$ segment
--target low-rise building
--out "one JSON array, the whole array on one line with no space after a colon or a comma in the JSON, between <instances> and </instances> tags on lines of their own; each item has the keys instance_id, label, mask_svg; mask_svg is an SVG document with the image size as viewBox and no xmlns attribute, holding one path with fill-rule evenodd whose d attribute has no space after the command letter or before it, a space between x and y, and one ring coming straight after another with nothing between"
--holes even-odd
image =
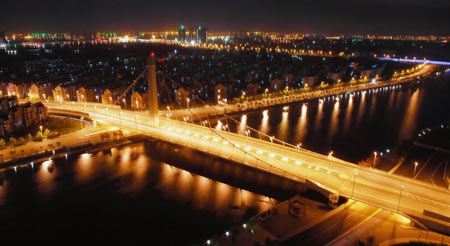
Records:
<instances>
[{"instance_id":1,"label":"low-rise building","mask_svg":"<svg viewBox=\"0 0 450 246\"><path fill-rule=\"evenodd\" d=\"M146 108L145 105L143 98L140 93L136 92L131 95L131 107L134 109L138 110L142 110Z\"/></svg>"}]
</instances>

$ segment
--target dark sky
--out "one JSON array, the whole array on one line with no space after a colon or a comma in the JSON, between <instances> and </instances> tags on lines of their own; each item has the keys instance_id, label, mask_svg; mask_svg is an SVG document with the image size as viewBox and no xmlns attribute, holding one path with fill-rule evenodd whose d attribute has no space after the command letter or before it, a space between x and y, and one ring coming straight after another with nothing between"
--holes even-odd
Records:
<instances>
[{"instance_id":1,"label":"dark sky","mask_svg":"<svg viewBox=\"0 0 450 246\"><path fill-rule=\"evenodd\" d=\"M174 29L180 24L189 25L205 25L212 31L240 30L257 31L300 32L336 34L341 33L381 34L427 34L450 35L450 0L288 0L224 0L220 1L206 0L89 0L2 0L0 4L0 29L9 32L21 32L34 31L38 32L79 31L154 31Z\"/></svg>"}]
</instances>

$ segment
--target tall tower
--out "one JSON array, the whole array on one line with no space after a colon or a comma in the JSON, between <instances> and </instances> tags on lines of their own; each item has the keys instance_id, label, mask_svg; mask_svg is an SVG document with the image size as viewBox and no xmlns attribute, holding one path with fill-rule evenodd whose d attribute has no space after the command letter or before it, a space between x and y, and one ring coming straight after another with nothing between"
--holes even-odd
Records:
<instances>
[{"instance_id":1,"label":"tall tower","mask_svg":"<svg viewBox=\"0 0 450 246\"><path fill-rule=\"evenodd\" d=\"M158 113L158 96L156 78L156 64L155 53L152 52L149 57L147 62L148 80L148 106L150 119L150 123L156 126L160 125L159 124Z\"/></svg>"}]
</instances>

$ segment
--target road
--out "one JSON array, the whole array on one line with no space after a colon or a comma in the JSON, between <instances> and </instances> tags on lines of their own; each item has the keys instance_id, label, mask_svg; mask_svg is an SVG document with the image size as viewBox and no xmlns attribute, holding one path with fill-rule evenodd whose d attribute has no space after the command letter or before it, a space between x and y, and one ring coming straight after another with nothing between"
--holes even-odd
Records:
<instances>
[{"instance_id":1,"label":"road","mask_svg":"<svg viewBox=\"0 0 450 246\"><path fill-rule=\"evenodd\" d=\"M89 141L92 143L100 142L101 140L99 134L103 132L110 131L111 127L105 126L100 127L98 126L91 126L87 125L84 129L71 133L60 136L56 138L50 139L45 139L39 142L32 141L20 146L14 147L15 148L10 147L0 150L0 158L1 162L7 162L14 158L19 158L43 152L47 150L51 151L52 150L64 146L69 146L83 142ZM118 128L111 128L116 129Z\"/></svg>"}]
</instances>

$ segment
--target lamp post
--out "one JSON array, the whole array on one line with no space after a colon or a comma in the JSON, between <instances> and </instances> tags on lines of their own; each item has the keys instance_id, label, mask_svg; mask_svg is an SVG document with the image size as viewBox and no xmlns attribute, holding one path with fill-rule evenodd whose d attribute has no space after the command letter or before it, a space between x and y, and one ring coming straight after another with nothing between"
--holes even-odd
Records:
<instances>
[{"instance_id":1,"label":"lamp post","mask_svg":"<svg viewBox=\"0 0 450 246\"><path fill-rule=\"evenodd\" d=\"M415 162L414 165L414 171L412 179L414 180L415 178L416 171L418 164L418 162Z\"/></svg>"},{"instance_id":2,"label":"lamp post","mask_svg":"<svg viewBox=\"0 0 450 246\"><path fill-rule=\"evenodd\" d=\"M354 194L354 189L356 181L356 177L358 174L359 173L355 172L354 177L354 179L352 191L352 196L351 196L353 200Z\"/></svg>"},{"instance_id":3,"label":"lamp post","mask_svg":"<svg viewBox=\"0 0 450 246\"><path fill-rule=\"evenodd\" d=\"M374 152L374 158L372 166L373 169L375 166L376 159L377 155L377 152Z\"/></svg>"},{"instance_id":4,"label":"lamp post","mask_svg":"<svg viewBox=\"0 0 450 246\"><path fill-rule=\"evenodd\" d=\"M135 123L136 131L136 133L138 128L137 127L137 118L139 117L136 113L135 118Z\"/></svg>"},{"instance_id":5,"label":"lamp post","mask_svg":"<svg viewBox=\"0 0 450 246\"><path fill-rule=\"evenodd\" d=\"M401 197L404 187L404 185L401 185L401 188L398 201L397 210L397 214L399 211L399 209Z\"/></svg>"}]
</instances>

